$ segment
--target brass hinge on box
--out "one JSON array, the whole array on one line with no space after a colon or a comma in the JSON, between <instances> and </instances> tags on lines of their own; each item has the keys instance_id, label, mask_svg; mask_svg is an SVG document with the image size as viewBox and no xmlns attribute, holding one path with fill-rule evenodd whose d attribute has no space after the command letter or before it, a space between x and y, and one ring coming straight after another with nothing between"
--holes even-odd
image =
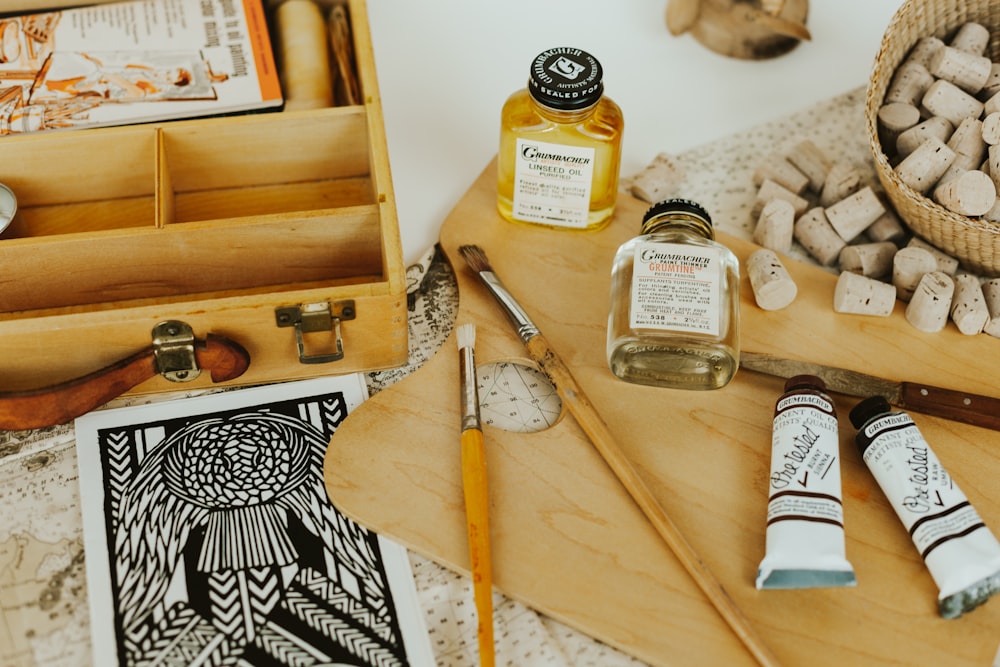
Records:
<instances>
[{"instance_id":1,"label":"brass hinge on box","mask_svg":"<svg viewBox=\"0 0 1000 667\"><path fill-rule=\"evenodd\" d=\"M354 299L331 302L320 302L278 307L274 310L277 327L295 327L297 352L301 364L316 364L327 363L343 359L344 350L340 324L342 320L353 320L356 316ZM332 332L334 337L335 351L307 355L305 348L305 333Z\"/></svg>"}]
</instances>

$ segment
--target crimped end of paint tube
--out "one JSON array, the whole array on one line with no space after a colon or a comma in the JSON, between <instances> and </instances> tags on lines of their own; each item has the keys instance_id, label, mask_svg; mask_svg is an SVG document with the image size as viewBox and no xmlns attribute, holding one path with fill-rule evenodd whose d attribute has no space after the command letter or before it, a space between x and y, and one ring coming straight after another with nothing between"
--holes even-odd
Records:
<instances>
[{"instance_id":1,"label":"crimped end of paint tube","mask_svg":"<svg viewBox=\"0 0 1000 667\"><path fill-rule=\"evenodd\" d=\"M832 570L786 569L784 570L773 570L766 573L759 570L756 581L756 586L758 590L798 589L836 587L849 587L856 586L857 582L854 570Z\"/></svg>"},{"instance_id":2,"label":"crimped end of paint tube","mask_svg":"<svg viewBox=\"0 0 1000 667\"><path fill-rule=\"evenodd\" d=\"M939 614L946 619L955 619L983 604L991 597L1000 591L1000 571L978 581L958 592L940 599L938 604Z\"/></svg>"}]
</instances>

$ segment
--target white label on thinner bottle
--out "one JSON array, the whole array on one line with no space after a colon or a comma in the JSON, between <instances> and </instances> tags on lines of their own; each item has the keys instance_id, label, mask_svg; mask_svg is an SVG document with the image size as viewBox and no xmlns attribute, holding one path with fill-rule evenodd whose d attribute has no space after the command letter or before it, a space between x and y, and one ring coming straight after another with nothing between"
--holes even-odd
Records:
<instances>
[{"instance_id":1,"label":"white label on thinner bottle","mask_svg":"<svg viewBox=\"0 0 1000 667\"><path fill-rule=\"evenodd\" d=\"M718 336L720 329L721 260L719 249L713 248L673 244L640 242L635 250L630 309L630 328L649 328Z\"/></svg>"},{"instance_id":2,"label":"white label on thinner bottle","mask_svg":"<svg viewBox=\"0 0 1000 667\"><path fill-rule=\"evenodd\" d=\"M518 220L565 227L586 228L588 221L595 153L594 149L518 139L516 143L515 171L513 201L513 217Z\"/></svg>"}]
</instances>

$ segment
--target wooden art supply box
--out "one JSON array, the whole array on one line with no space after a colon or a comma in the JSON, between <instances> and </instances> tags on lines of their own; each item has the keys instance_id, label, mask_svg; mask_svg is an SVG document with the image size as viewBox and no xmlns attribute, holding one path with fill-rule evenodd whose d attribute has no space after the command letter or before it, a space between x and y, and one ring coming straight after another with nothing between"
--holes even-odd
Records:
<instances>
[{"instance_id":1,"label":"wooden art supply box","mask_svg":"<svg viewBox=\"0 0 1000 667\"><path fill-rule=\"evenodd\" d=\"M400 366L407 361L407 316L405 277L383 119L364 0L319 0L327 10L339 1L347 8L361 103L298 111L284 111L95 129L55 130L0 137L0 180L18 196L18 215L0 238L0 391L25 391L83 376L150 347L153 327L166 320L185 321L199 339L210 333L233 339L250 353L250 370L232 383L253 384ZM135 394L211 386L208 372L183 385L158 376L136 387ZM15 0L5 3L4 13L32 13L81 3L66 0ZM271 23L271 39L277 58L279 37ZM264 0L270 17L281 0Z\"/></svg>"}]
</instances>

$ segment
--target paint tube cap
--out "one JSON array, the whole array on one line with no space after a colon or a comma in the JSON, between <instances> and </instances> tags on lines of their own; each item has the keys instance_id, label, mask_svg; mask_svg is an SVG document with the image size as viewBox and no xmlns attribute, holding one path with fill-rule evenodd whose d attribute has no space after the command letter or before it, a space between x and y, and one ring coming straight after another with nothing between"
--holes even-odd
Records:
<instances>
[{"instance_id":1,"label":"paint tube cap","mask_svg":"<svg viewBox=\"0 0 1000 667\"><path fill-rule=\"evenodd\" d=\"M851 423L856 429L860 429L874 417L891 412L891 406L885 397L881 396L873 396L863 400L859 403L850 411L849 416Z\"/></svg>"},{"instance_id":2,"label":"paint tube cap","mask_svg":"<svg viewBox=\"0 0 1000 667\"><path fill-rule=\"evenodd\" d=\"M818 376L806 374L794 376L788 379L784 386L784 391L787 392L797 389L811 389L826 392L826 387L825 382Z\"/></svg>"}]
</instances>

